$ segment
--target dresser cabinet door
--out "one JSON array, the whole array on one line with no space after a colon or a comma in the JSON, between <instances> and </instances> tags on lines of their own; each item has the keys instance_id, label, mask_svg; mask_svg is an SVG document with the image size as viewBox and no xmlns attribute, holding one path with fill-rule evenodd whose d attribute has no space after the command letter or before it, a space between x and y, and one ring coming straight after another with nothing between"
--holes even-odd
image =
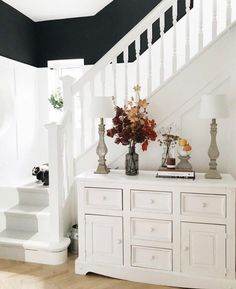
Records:
<instances>
[{"instance_id":1,"label":"dresser cabinet door","mask_svg":"<svg viewBox=\"0 0 236 289\"><path fill-rule=\"evenodd\" d=\"M94 216L92 215L86 215L86 259L88 263L104 264L121 265L123 264L123 247L122 218L120 217Z\"/></svg>"},{"instance_id":2,"label":"dresser cabinet door","mask_svg":"<svg viewBox=\"0 0 236 289\"><path fill-rule=\"evenodd\" d=\"M181 253L181 266L182 272L186 273L203 275L208 276L224 277L226 272L225 270L226 266L226 257L225 225L215 225L186 223L182 223L181 228L182 228Z\"/></svg>"}]
</instances>

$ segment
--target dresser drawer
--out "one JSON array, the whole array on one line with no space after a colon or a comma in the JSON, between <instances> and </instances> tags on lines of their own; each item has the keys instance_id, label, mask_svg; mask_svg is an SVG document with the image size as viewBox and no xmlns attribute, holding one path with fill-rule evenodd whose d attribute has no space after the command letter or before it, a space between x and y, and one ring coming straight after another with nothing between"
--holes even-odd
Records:
<instances>
[{"instance_id":1,"label":"dresser drawer","mask_svg":"<svg viewBox=\"0 0 236 289\"><path fill-rule=\"evenodd\" d=\"M162 242L171 242L172 240L172 221L144 219L134 218L132 219L131 220L131 238L133 239L140 240L144 240Z\"/></svg>"},{"instance_id":2,"label":"dresser drawer","mask_svg":"<svg viewBox=\"0 0 236 289\"><path fill-rule=\"evenodd\" d=\"M150 212L158 213L171 214L172 212L172 193L170 192L165 192L147 191L131 190L131 210L135 211Z\"/></svg>"},{"instance_id":3,"label":"dresser drawer","mask_svg":"<svg viewBox=\"0 0 236 289\"><path fill-rule=\"evenodd\" d=\"M169 271L172 271L172 250L166 249L147 247L136 246L132 246L132 266L153 269Z\"/></svg>"},{"instance_id":4,"label":"dresser drawer","mask_svg":"<svg viewBox=\"0 0 236 289\"><path fill-rule=\"evenodd\" d=\"M120 189L100 188L95 188L89 187L91 188L85 188L85 206L88 208L100 209L107 210L122 210L122 190Z\"/></svg>"},{"instance_id":5,"label":"dresser drawer","mask_svg":"<svg viewBox=\"0 0 236 289\"><path fill-rule=\"evenodd\" d=\"M181 213L184 215L196 216L207 217L212 217L225 218L226 216L226 196L224 195L219 195L201 194L185 193L181 193Z\"/></svg>"}]
</instances>

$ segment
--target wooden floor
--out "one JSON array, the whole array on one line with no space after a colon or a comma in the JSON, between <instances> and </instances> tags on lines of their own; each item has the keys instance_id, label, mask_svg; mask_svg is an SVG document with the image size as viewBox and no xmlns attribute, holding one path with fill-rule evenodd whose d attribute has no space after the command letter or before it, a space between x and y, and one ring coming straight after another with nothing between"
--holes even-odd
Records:
<instances>
[{"instance_id":1,"label":"wooden floor","mask_svg":"<svg viewBox=\"0 0 236 289\"><path fill-rule=\"evenodd\" d=\"M119 280L100 276L94 274L90 274L86 276L82 276L74 274L74 263L75 257L71 255L66 263L59 266L51 266L28 263L12 261L0 260L0 289L167 289L169 287L149 285Z\"/></svg>"}]
</instances>

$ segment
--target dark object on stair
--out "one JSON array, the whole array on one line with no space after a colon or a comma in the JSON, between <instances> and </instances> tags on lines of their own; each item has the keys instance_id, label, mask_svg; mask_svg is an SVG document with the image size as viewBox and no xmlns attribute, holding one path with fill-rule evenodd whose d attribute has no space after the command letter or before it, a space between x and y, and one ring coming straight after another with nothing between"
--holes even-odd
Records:
<instances>
[{"instance_id":1,"label":"dark object on stair","mask_svg":"<svg viewBox=\"0 0 236 289\"><path fill-rule=\"evenodd\" d=\"M49 168L48 164L43 164L43 165L35 167L32 170L32 175L36 176L37 180L41 181L42 182L44 186L48 186L49 184Z\"/></svg>"}]
</instances>

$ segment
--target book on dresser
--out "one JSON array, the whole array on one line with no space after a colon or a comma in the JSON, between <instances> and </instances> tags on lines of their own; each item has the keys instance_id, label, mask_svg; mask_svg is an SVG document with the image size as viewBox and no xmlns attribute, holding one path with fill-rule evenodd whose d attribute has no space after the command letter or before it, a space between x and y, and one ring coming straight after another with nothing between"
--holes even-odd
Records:
<instances>
[{"instance_id":1,"label":"book on dresser","mask_svg":"<svg viewBox=\"0 0 236 289\"><path fill-rule=\"evenodd\" d=\"M156 177L159 178L177 178L190 179L194 180L195 178L195 171L191 170L187 170L175 168L160 167L157 172Z\"/></svg>"},{"instance_id":2,"label":"book on dresser","mask_svg":"<svg viewBox=\"0 0 236 289\"><path fill-rule=\"evenodd\" d=\"M113 170L107 175L97 175L91 171L82 173L76 178L78 199L79 255L75 265L76 274L84 274L91 272L116 278L145 283L177 287L207 289L223 289L236 288L235 271L235 198L236 182L230 174L222 174L222 180L215 180L205 179L203 174L196 174L196 180L156 178L156 172L140 171L138 176L126 176L124 171L118 170Z\"/></svg>"}]
</instances>

